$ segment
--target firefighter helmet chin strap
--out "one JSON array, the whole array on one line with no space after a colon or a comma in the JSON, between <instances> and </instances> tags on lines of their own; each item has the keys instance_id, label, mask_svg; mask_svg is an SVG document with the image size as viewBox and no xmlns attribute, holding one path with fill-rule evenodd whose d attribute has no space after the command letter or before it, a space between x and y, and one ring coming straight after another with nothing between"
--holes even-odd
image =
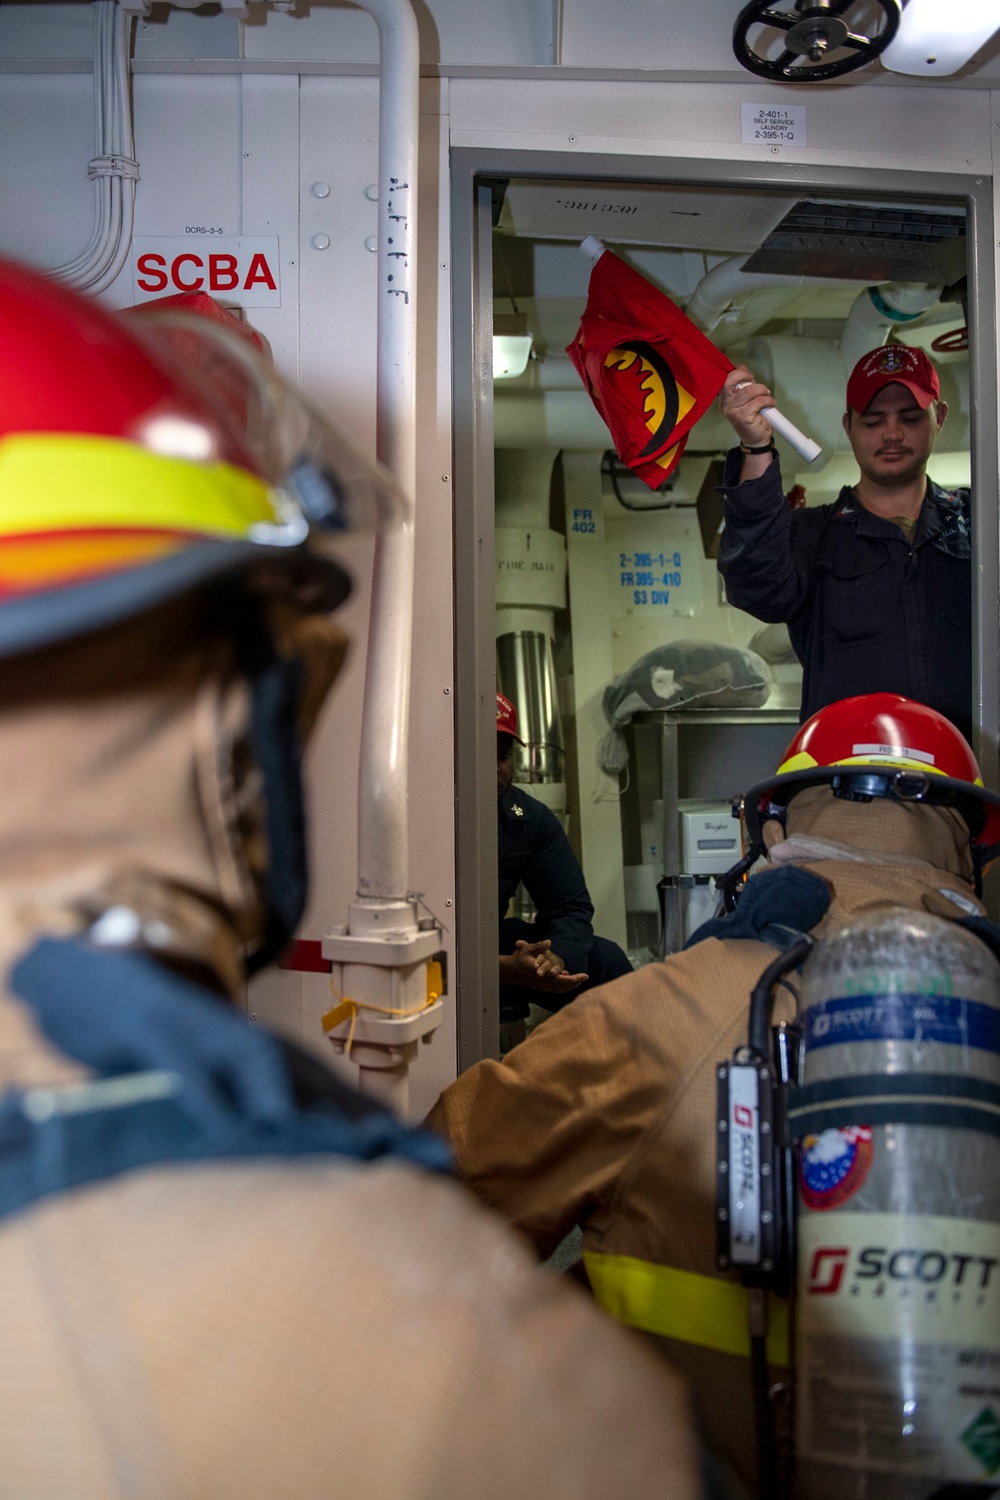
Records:
<instances>
[{"instance_id":1,"label":"firefighter helmet chin strap","mask_svg":"<svg viewBox=\"0 0 1000 1500\"><path fill-rule=\"evenodd\" d=\"M251 732L255 755L262 773L269 858L265 882L266 924L263 942L247 959L248 977L269 964L286 948L304 915L308 884L305 823L298 716L303 674L301 662L276 657L258 667L251 679Z\"/></svg>"},{"instance_id":2,"label":"firefighter helmet chin strap","mask_svg":"<svg viewBox=\"0 0 1000 1500\"><path fill-rule=\"evenodd\" d=\"M297 658L283 656L278 650L259 601L240 588L232 593L230 620L241 646L242 662L250 688L250 735L253 753L261 774L268 858L263 880L264 929L260 943L247 956L246 971L248 978L267 966L287 947L304 913L308 887L307 850L302 772L302 748L299 725L304 675L303 663Z\"/></svg>"}]
</instances>

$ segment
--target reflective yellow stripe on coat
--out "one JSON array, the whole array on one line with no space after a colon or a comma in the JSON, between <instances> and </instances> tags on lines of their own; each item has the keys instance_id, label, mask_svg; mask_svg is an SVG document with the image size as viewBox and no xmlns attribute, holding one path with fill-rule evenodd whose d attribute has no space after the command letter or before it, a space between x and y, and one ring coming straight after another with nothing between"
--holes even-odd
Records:
<instances>
[{"instance_id":1,"label":"reflective yellow stripe on coat","mask_svg":"<svg viewBox=\"0 0 1000 1500\"><path fill-rule=\"evenodd\" d=\"M620 1322L636 1329L734 1355L749 1357L748 1298L746 1289L737 1283L681 1270L627 1256L584 1252L584 1263L596 1300ZM768 1300L769 1318L767 1353L770 1363L789 1365L788 1301L772 1295Z\"/></svg>"}]
</instances>

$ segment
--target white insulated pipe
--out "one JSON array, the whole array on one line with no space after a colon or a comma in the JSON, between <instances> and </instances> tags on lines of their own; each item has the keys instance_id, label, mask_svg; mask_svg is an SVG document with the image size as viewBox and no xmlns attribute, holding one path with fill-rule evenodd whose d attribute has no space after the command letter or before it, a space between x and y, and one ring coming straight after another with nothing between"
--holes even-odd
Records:
<instances>
[{"instance_id":1,"label":"white insulated pipe","mask_svg":"<svg viewBox=\"0 0 1000 1500\"><path fill-rule=\"evenodd\" d=\"M942 288L916 285L880 285L865 288L854 301L846 319L840 346L845 368L845 381L862 355L884 344L889 333L917 319L938 301Z\"/></svg>"},{"instance_id":2,"label":"white insulated pipe","mask_svg":"<svg viewBox=\"0 0 1000 1500\"><path fill-rule=\"evenodd\" d=\"M750 256L744 253L721 262L706 273L685 304L684 313L707 334L711 333L737 296L757 289L785 287L791 292L806 284L828 286L857 286L857 279L824 278L819 283L815 278L771 273L748 273L743 269Z\"/></svg>"},{"instance_id":3,"label":"white insulated pipe","mask_svg":"<svg viewBox=\"0 0 1000 1500\"><path fill-rule=\"evenodd\" d=\"M377 455L396 477L407 504L402 522L377 538L374 561L359 769L358 896L378 900L405 900L408 891L407 766L414 573L414 502L416 467L416 410L417 159L419 116L419 35L410 0L355 0L377 22L380 43L379 138L378 174Z\"/></svg>"},{"instance_id":4,"label":"white insulated pipe","mask_svg":"<svg viewBox=\"0 0 1000 1500\"><path fill-rule=\"evenodd\" d=\"M545 452L527 448L519 452L509 449L497 451L494 460L495 518L497 527L508 527L529 530L549 530L550 492L553 469L559 450L554 447Z\"/></svg>"}]
</instances>

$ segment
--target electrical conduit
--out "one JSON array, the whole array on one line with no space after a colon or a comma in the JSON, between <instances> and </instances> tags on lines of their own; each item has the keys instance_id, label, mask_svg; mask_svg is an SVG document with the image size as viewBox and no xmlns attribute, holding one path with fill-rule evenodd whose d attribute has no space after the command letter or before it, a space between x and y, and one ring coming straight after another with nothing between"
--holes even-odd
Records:
<instances>
[{"instance_id":1,"label":"electrical conduit","mask_svg":"<svg viewBox=\"0 0 1000 1500\"><path fill-rule=\"evenodd\" d=\"M80 290L98 294L116 280L128 257L132 239L135 185L139 175L134 149L129 79L129 60L132 19L114 0L93 0L94 42L95 157L89 162L88 174L95 182L95 219L88 245L73 260L53 270L52 274Z\"/></svg>"}]
</instances>

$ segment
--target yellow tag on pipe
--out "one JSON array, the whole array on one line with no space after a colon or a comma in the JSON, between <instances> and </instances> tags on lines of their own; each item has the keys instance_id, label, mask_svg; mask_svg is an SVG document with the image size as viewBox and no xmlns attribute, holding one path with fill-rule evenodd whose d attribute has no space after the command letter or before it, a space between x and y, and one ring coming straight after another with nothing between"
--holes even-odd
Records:
<instances>
[{"instance_id":1,"label":"yellow tag on pipe","mask_svg":"<svg viewBox=\"0 0 1000 1500\"><path fill-rule=\"evenodd\" d=\"M322 1024L324 1032L328 1033L356 1014L356 1004L348 998L322 1016Z\"/></svg>"},{"instance_id":2,"label":"yellow tag on pipe","mask_svg":"<svg viewBox=\"0 0 1000 1500\"><path fill-rule=\"evenodd\" d=\"M432 959L427 961L427 1005L431 1004L440 998L444 991L444 982L442 966L439 961Z\"/></svg>"}]
</instances>

